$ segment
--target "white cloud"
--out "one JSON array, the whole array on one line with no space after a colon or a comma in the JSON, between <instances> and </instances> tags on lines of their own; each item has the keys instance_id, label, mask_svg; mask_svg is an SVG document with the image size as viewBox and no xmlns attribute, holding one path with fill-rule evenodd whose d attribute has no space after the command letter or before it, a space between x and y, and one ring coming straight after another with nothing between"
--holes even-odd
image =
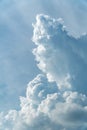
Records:
<instances>
[{"instance_id":1,"label":"white cloud","mask_svg":"<svg viewBox=\"0 0 87 130\"><path fill-rule=\"evenodd\" d=\"M86 47L87 36L84 36L78 39L75 38L69 35L68 34L63 25L62 20L58 19L58 20L53 19L46 15L37 15L36 22L34 26L34 30L33 41L35 42L36 46L36 47L33 52L36 57L36 59L38 63L38 67L42 70L44 74L40 74L28 84L25 97L20 97L20 107L21 107L19 111L14 110L10 110L7 114L3 113L0 114L0 126L1 130L56 130L83 130L87 129L87 104L86 85L87 85L86 76L87 72L86 67L87 69L86 51L87 45Z\"/></svg>"},{"instance_id":2,"label":"white cloud","mask_svg":"<svg viewBox=\"0 0 87 130\"><path fill-rule=\"evenodd\" d=\"M63 130L65 127L65 130L73 130L71 129L75 130L86 125L87 117L87 99L86 95L79 94L78 92L74 92L66 90L67 91L62 92L61 93L59 89L58 91L58 87L55 82L48 82L45 75L40 74L33 80L29 83L27 89L26 93L26 97L20 97L20 104L21 108L20 111L12 110L10 110L7 114L3 113L0 114L0 129L3 130L42 130L40 129L45 130Z\"/></svg>"},{"instance_id":3,"label":"white cloud","mask_svg":"<svg viewBox=\"0 0 87 130\"><path fill-rule=\"evenodd\" d=\"M70 88L73 86L73 88L71 89L77 90L81 92L83 91L84 92L87 90L85 85L87 84L86 76L87 72L87 62L86 58L87 54L86 48L87 50L86 40L87 42L87 36L81 36L81 37L77 39L72 36L71 37L65 29L63 23L60 22L60 19L55 20L46 15L37 15L37 21L35 25L34 26L34 31L33 40L37 46L37 48L35 48L33 52L36 57L36 59L38 62L38 66L42 71L46 73L49 80L56 81L60 89L65 87ZM85 75L84 79L83 76L83 75ZM78 88L79 86L79 90ZM84 86L84 90L83 88Z\"/></svg>"}]
</instances>

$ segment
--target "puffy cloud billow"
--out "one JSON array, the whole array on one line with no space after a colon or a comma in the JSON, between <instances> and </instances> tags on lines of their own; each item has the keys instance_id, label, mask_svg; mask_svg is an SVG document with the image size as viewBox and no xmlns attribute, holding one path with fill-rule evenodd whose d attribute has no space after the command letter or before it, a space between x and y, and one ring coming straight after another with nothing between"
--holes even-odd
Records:
<instances>
[{"instance_id":1,"label":"puffy cloud billow","mask_svg":"<svg viewBox=\"0 0 87 130\"><path fill-rule=\"evenodd\" d=\"M77 39L72 36L69 35L61 19L56 20L47 16L42 15L38 15L36 19L37 19L37 23L34 26L34 33L33 40L37 46L37 47L38 48L34 49L34 53L38 62L38 67L44 72L45 72L49 80L56 81L57 84L60 89L67 87L65 88L71 88L74 90L81 91L79 92L84 92L87 90L86 87L87 82L86 78L87 70L87 58L86 60L87 52L87 44L86 46L87 40L87 36L81 36L81 37Z\"/></svg>"},{"instance_id":2,"label":"puffy cloud billow","mask_svg":"<svg viewBox=\"0 0 87 130\"><path fill-rule=\"evenodd\" d=\"M11 110L7 113L0 113L0 130L86 130L87 128L87 82L86 78L87 74L87 58L86 60L87 52L87 46L86 44L87 40L87 36L85 35L82 36L78 38L76 38L72 36L67 32L62 19L54 19L49 16L40 14L42 15L37 15L36 19L36 23L33 25L34 29L33 36L33 41L36 45L36 47L33 51L34 54L36 58L37 64L37 65L40 69L42 72L42 74L39 74L28 84L25 97L20 97L20 105L21 109L19 111L13 110Z\"/></svg>"}]
</instances>

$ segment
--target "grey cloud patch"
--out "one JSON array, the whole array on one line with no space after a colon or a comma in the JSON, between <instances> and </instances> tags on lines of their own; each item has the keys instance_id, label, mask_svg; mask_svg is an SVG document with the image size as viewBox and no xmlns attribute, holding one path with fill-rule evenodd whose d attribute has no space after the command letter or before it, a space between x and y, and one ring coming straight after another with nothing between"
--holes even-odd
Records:
<instances>
[{"instance_id":1,"label":"grey cloud patch","mask_svg":"<svg viewBox=\"0 0 87 130\"><path fill-rule=\"evenodd\" d=\"M28 84L25 97L20 97L20 107L21 107L19 111L14 110L10 110L7 114L3 113L0 114L0 129L3 130L79 130L86 130L87 128L87 100L86 87L87 83L86 79L87 71L86 49L87 47L86 45L87 37L86 35L81 37L77 39L69 35L64 26L63 23L62 19L54 19L49 16L40 14L42 15L37 15L36 20L36 24L33 24L34 28L33 40L36 45L36 47L33 52L36 58L38 67L42 70L43 74L38 75Z\"/></svg>"}]
</instances>

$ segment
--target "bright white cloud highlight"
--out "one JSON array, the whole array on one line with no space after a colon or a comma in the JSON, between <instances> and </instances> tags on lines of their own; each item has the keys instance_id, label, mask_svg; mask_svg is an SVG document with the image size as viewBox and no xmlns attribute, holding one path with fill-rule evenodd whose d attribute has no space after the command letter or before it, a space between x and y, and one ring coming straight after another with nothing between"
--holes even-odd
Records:
<instances>
[{"instance_id":1,"label":"bright white cloud highlight","mask_svg":"<svg viewBox=\"0 0 87 130\"><path fill-rule=\"evenodd\" d=\"M3 130L79 130L86 130L87 128L87 102L86 87L87 83L86 79L87 73L87 59L86 61L87 51L86 53L87 44L86 46L87 36L83 36L77 39L69 35L65 28L61 19L56 20L50 17L51 16L44 15L40 14L42 15L37 15L36 20L36 24L32 25L34 26L34 31L33 40L36 45L36 47L33 52L36 58L38 67L42 70L43 74L40 74L28 84L26 92L26 97L20 97L20 104L21 108L20 111L12 110L10 110L7 114L3 113L0 114L0 129Z\"/></svg>"}]
</instances>

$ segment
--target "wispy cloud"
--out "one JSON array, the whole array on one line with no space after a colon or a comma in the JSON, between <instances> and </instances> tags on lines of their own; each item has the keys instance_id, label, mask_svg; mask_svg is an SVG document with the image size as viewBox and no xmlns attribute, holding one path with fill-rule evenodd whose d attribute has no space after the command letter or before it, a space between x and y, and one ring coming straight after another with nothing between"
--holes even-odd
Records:
<instances>
[{"instance_id":1,"label":"wispy cloud","mask_svg":"<svg viewBox=\"0 0 87 130\"><path fill-rule=\"evenodd\" d=\"M5 96L4 98L4 94L3 92L1 96L0 94L0 98L2 99L0 107L0 111L3 110L7 110L10 108L17 108L18 106L19 99L19 95L24 95L25 87L29 80L30 80L35 76L38 71L37 67L36 67L34 59L32 54L31 33L31 27L29 26L33 26L29 23L28 22L30 18L27 15L25 19L25 16L27 9L24 13L20 11L23 10L21 5L21 9L16 5L15 1L10 1L12 0L7 1L3 0L5 1L0 1L0 73L2 74L0 77L0 90L1 92L5 91L6 98ZM16 95L16 97L14 100L14 96ZM21 2L18 2L18 6L19 4ZM26 6L26 2L25 0L25 4ZM27 21L28 25L26 22ZM34 72L33 70L34 67ZM2 86L3 84L3 88Z\"/></svg>"}]
</instances>

